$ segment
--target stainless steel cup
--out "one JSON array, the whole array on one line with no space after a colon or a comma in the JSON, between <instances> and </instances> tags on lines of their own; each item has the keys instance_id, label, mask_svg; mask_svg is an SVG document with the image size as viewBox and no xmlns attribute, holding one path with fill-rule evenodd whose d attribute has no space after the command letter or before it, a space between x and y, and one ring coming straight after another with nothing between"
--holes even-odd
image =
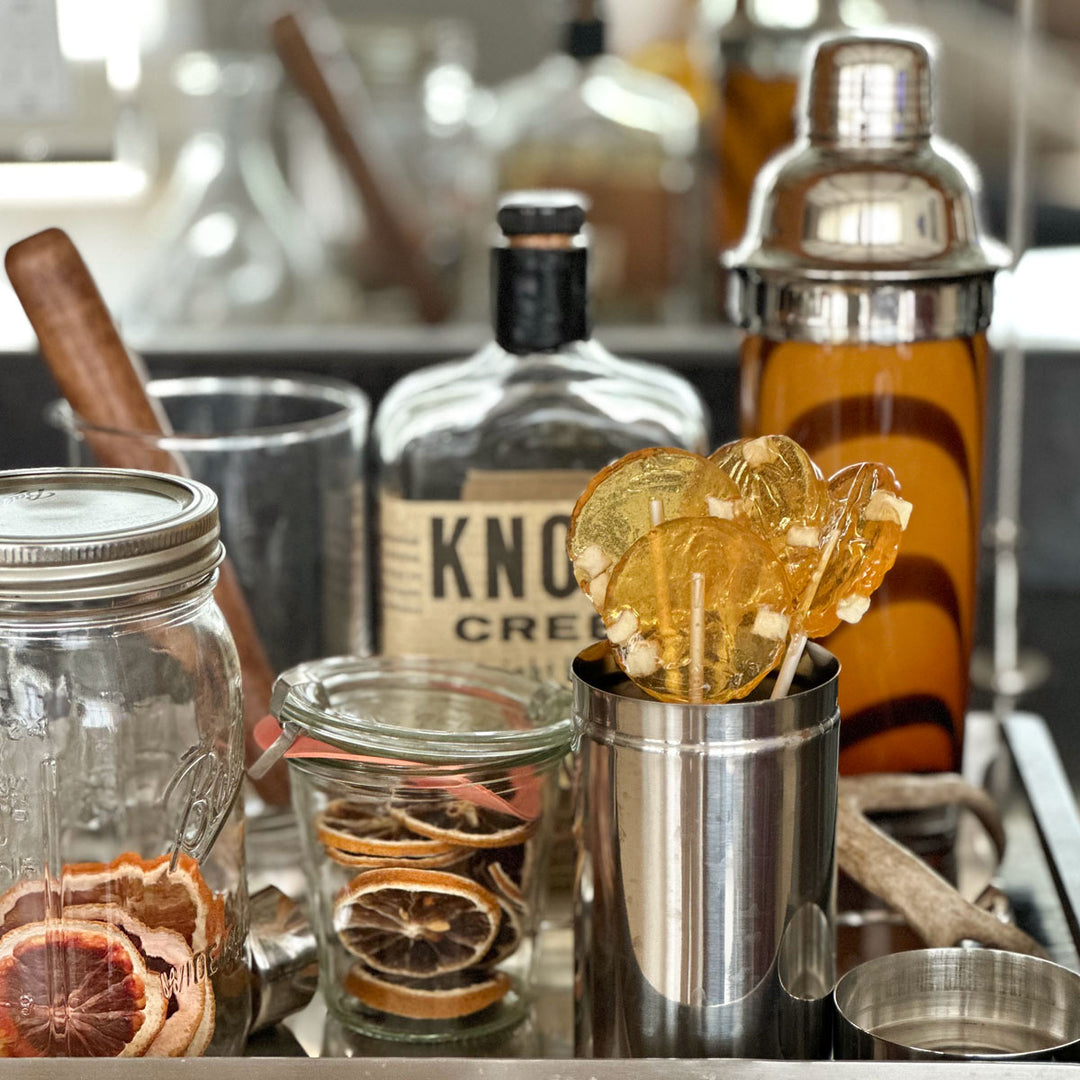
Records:
<instances>
[{"instance_id":1,"label":"stainless steel cup","mask_svg":"<svg viewBox=\"0 0 1080 1080\"><path fill-rule=\"evenodd\" d=\"M810 644L790 695L774 702L763 698L722 705L670 704L647 697L621 674L603 643L581 652L572 666L578 732L575 827L580 846L575 895L575 1053L587 1057L827 1057L831 1038L830 994L835 980L835 842L839 721L836 658Z\"/></svg>"},{"instance_id":2,"label":"stainless steel cup","mask_svg":"<svg viewBox=\"0 0 1080 1080\"><path fill-rule=\"evenodd\" d=\"M842 977L835 988L837 1058L872 1060L1030 1060L1050 1058L1080 1062L1080 974L1033 956L986 949L942 948L903 952L866 961Z\"/></svg>"}]
</instances>

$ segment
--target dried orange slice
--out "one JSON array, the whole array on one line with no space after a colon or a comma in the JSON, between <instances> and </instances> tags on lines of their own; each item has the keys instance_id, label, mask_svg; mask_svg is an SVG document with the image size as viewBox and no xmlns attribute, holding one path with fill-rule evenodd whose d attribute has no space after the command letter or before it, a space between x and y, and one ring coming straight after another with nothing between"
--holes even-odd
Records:
<instances>
[{"instance_id":1,"label":"dried orange slice","mask_svg":"<svg viewBox=\"0 0 1080 1080\"><path fill-rule=\"evenodd\" d=\"M107 864L74 864L63 869L63 902L65 907L90 904L118 904L151 928L168 928L180 933L194 952L198 952L219 939L224 929L224 907L222 898L215 897L203 879L197 863L189 856L180 854L175 871L170 872L170 858L168 854L148 861L129 851Z\"/></svg>"},{"instance_id":2,"label":"dried orange slice","mask_svg":"<svg viewBox=\"0 0 1080 1080\"><path fill-rule=\"evenodd\" d=\"M490 967L505 960L515 952L521 943L523 935L520 914L513 904L503 896L497 897L502 911L502 918L495 939L487 952L480 962L480 966Z\"/></svg>"},{"instance_id":3,"label":"dried orange slice","mask_svg":"<svg viewBox=\"0 0 1080 1080\"><path fill-rule=\"evenodd\" d=\"M208 994L213 1005L213 992L208 979L195 979L194 955L183 936L170 929L148 927L119 905L80 905L64 909L63 919L107 924L122 930L138 950L152 976L157 978L167 999L167 1016L164 1025L145 1053L146 1057L177 1057L187 1053L206 1011Z\"/></svg>"},{"instance_id":4,"label":"dried orange slice","mask_svg":"<svg viewBox=\"0 0 1080 1080\"><path fill-rule=\"evenodd\" d=\"M372 968L392 974L424 978L464 969L484 957L495 939L502 913L497 898L488 890L465 877L443 872L394 868L368 871L357 876L337 899L334 911L334 926L342 945Z\"/></svg>"},{"instance_id":5,"label":"dried orange slice","mask_svg":"<svg viewBox=\"0 0 1080 1080\"><path fill-rule=\"evenodd\" d=\"M445 798L414 802L391 808L391 813L405 827L414 833L445 843L476 848L504 847L522 842L535 832L537 820L524 820L465 799Z\"/></svg>"},{"instance_id":6,"label":"dried orange slice","mask_svg":"<svg viewBox=\"0 0 1080 1080\"><path fill-rule=\"evenodd\" d=\"M490 886L496 894L509 900L520 909L526 905L525 893L532 875L532 868L535 858L534 847L530 842L492 850L482 850L476 853L472 866L473 875L479 881Z\"/></svg>"},{"instance_id":7,"label":"dried orange slice","mask_svg":"<svg viewBox=\"0 0 1080 1080\"><path fill-rule=\"evenodd\" d=\"M216 1005L212 990L208 982L207 993L203 1013L200 1023L185 1053L186 1057L197 1057L203 1055L211 1042L215 1029L216 1021Z\"/></svg>"},{"instance_id":8,"label":"dried orange slice","mask_svg":"<svg viewBox=\"0 0 1080 1080\"><path fill-rule=\"evenodd\" d=\"M354 854L331 847L326 847L327 857L338 864L356 870L386 868L435 869L450 867L461 861L472 853L472 848L454 847L447 851L425 856L405 857Z\"/></svg>"},{"instance_id":9,"label":"dried orange slice","mask_svg":"<svg viewBox=\"0 0 1080 1080\"><path fill-rule=\"evenodd\" d=\"M344 989L363 1004L384 1013L420 1020L444 1020L469 1016L500 1001L511 987L511 979L501 972L466 971L424 980L388 976L367 970L361 965L354 965L343 982Z\"/></svg>"},{"instance_id":10,"label":"dried orange slice","mask_svg":"<svg viewBox=\"0 0 1080 1080\"><path fill-rule=\"evenodd\" d=\"M316 818L317 834L320 841L326 848L355 855L406 857L430 856L449 852L455 846L449 842L411 834L398 817L369 805L346 799L332 801Z\"/></svg>"},{"instance_id":11,"label":"dried orange slice","mask_svg":"<svg viewBox=\"0 0 1080 1080\"><path fill-rule=\"evenodd\" d=\"M30 923L8 933L0 944L0 1056L130 1057L144 1055L166 1022L166 1003L158 978L149 972L135 944L120 930L102 923L73 921L60 923Z\"/></svg>"}]
</instances>

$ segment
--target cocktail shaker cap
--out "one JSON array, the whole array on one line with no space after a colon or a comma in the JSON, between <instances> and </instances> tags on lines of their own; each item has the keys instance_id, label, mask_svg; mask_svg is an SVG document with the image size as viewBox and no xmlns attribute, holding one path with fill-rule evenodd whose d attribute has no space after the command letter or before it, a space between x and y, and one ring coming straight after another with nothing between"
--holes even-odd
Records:
<instances>
[{"instance_id":1,"label":"cocktail shaker cap","mask_svg":"<svg viewBox=\"0 0 1080 1080\"><path fill-rule=\"evenodd\" d=\"M904 33L847 33L820 37L808 48L809 64L800 87L796 142L761 169L755 185L746 237L723 261L734 272L730 311L740 325L768 336L818 341L886 343L968 335L985 329L991 316L993 272L1009 264L1008 251L984 235L978 212L979 175L965 155L933 134L932 45L924 38Z\"/></svg>"}]
</instances>

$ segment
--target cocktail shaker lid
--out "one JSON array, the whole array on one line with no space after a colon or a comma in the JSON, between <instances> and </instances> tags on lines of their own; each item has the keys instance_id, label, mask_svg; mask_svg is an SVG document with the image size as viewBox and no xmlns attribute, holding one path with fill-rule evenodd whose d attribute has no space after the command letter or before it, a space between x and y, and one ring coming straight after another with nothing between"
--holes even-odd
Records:
<instances>
[{"instance_id":1,"label":"cocktail shaker lid","mask_svg":"<svg viewBox=\"0 0 1080 1080\"><path fill-rule=\"evenodd\" d=\"M860 319L840 293L821 292L820 286L911 288L917 291L924 325L898 329L895 338L945 336L982 330L989 321L990 289L956 288L964 279L989 279L1009 262L1008 251L985 235L978 213L979 174L964 154L935 135L931 44L911 34L845 33L818 38L800 88L797 141L762 168L755 185L746 237L724 260L740 287L733 290L732 314L743 326L754 327L766 319L786 321L787 336L838 339L889 337L888 328L844 330L848 322ZM925 296L929 283L952 283L944 310L928 312ZM812 303L797 297L801 284L818 291ZM787 295L763 295L780 287Z\"/></svg>"}]
</instances>

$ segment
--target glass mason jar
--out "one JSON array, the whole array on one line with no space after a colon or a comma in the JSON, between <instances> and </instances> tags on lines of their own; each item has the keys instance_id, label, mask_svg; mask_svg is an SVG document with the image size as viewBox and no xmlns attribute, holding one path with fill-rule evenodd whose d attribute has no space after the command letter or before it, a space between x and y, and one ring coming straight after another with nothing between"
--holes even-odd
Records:
<instances>
[{"instance_id":1,"label":"glass mason jar","mask_svg":"<svg viewBox=\"0 0 1080 1080\"><path fill-rule=\"evenodd\" d=\"M272 706L287 740L294 807L300 820L313 921L319 945L320 985L328 1008L343 1024L366 1035L415 1042L474 1038L508 1028L527 1015L534 972L534 945L560 766L572 740L568 694L556 687L474 664L437 660L340 657L299 666L279 677Z\"/></svg>"},{"instance_id":2,"label":"glass mason jar","mask_svg":"<svg viewBox=\"0 0 1080 1080\"><path fill-rule=\"evenodd\" d=\"M240 677L235 646L211 594L222 557L216 497L206 486L178 477L136 471L55 469L0 473L0 1056L191 1056L237 1052L250 1021L242 807L237 799L244 764Z\"/></svg>"}]
</instances>

